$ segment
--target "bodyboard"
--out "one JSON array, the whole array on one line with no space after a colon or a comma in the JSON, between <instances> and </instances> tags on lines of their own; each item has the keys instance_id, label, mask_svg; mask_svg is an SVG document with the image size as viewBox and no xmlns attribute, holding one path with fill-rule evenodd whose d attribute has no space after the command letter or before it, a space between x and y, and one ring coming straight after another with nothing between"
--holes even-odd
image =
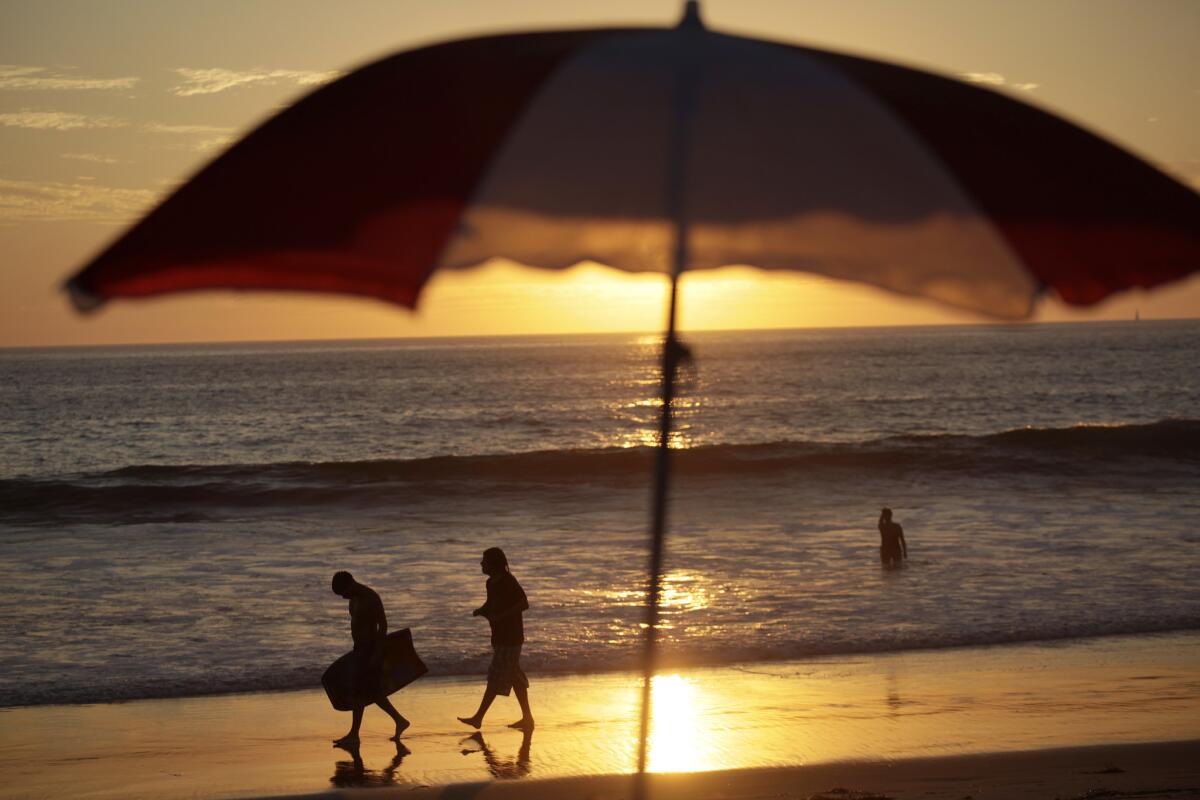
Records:
<instances>
[{"instance_id":1,"label":"bodyboard","mask_svg":"<svg viewBox=\"0 0 1200 800\"><path fill-rule=\"evenodd\" d=\"M405 628L388 634L385 640L382 664L378 674L370 675L362 674L361 656L351 651L338 658L323 674L321 682L334 709L341 711L347 711L376 702L413 682L429 671L414 649L410 629Z\"/></svg>"}]
</instances>

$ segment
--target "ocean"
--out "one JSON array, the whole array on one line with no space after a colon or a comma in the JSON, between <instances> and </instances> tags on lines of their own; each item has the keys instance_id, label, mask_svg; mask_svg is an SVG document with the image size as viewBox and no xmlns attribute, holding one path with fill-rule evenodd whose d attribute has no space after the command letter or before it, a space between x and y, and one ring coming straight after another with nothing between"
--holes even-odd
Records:
<instances>
[{"instance_id":1,"label":"ocean","mask_svg":"<svg viewBox=\"0 0 1200 800\"><path fill-rule=\"evenodd\" d=\"M588 336L0 350L0 707L314 687L326 665L350 646L345 601L330 593L330 575L344 568L381 593L392 628L409 627L433 674L482 674L490 656L486 623L470 614L483 600L480 551L501 545L530 598L523 661L529 673L621 670L636 664L642 629L653 442L657 433L658 336ZM1200 629L1200 321L693 333L678 405L662 634L664 664L705 665ZM876 520L886 504L904 527L911 558L901 570L880 569Z\"/></svg>"}]
</instances>

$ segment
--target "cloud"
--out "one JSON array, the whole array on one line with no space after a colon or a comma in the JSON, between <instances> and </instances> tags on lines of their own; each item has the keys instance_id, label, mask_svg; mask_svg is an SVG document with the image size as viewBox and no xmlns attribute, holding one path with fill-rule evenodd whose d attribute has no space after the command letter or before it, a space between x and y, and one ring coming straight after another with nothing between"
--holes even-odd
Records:
<instances>
[{"instance_id":1,"label":"cloud","mask_svg":"<svg viewBox=\"0 0 1200 800\"><path fill-rule=\"evenodd\" d=\"M96 78L82 77L66 72L54 72L43 67L12 65L0 65L0 90L125 90L133 88L139 81L138 77Z\"/></svg>"},{"instance_id":2,"label":"cloud","mask_svg":"<svg viewBox=\"0 0 1200 800\"><path fill-rule=\"evenodd\" d=\"M159 193L149 190L116 188L90 184L11 180L0 178L0 222L39 220L45 221L84 220L123 222L130 220L146 210L158 199Z\"/></svg>"},{"instance_id":3,"label":"cloud","mask_svg":"<svg viewBox=\"0 0 1200 800\"><path fill-rule=\"evenodd\" d=\"M206 152L223 148L233 142L234 136L220 136L203 139L194 143L190 149L199 152Z\"/></svg>"},{"instance_id":4,"label":"cloud","mask_svg":"<svg viewBox=\"0 0 1200 800\"><path fill-rule=\"evenodd\" d=\"M114 157L91 153L63 153L60 157L66 159L81 161L100 164L115 164L120 163L120 160Z\"/></svg>"},{"instance_id":5,"label":"cloud","mask_svg":"<svg viewBox=\"0 0 1200 800\"><path fill-rule=\"evenodd\" d=\"M968 82L1008 88L1020 91L1032 91L1038 88L1040 84L1028 82L1012 82L999 73L989 72L967 72L960 75Z\"/></svg>"},{"instance_id":6,"label":"cloud","mask_svg":"<svg viewBox=\"0 0 1200 800\"><path fill-rule=\"evenodd\" d=\"M303 86L316 85L333 80L340 74L336 71L326 71L272 70L260 69L245 71L238 71L220 68L197 69L189 68L176 68L175 72L182 77L183 82L169 91L177 96L190 96L216 93L239 87L255 85L262 86L290 83Z\"/></svg>"},{"instance_id":7,"label":"cloud","mask_svg":"<svg viewBox=\"0 0 1200 800\"><path fill-rule=\"evenodd\" d=\"M226 136L217 136L167 145L167 149L174 150L183 150L193 152L207 152L222 148L233 142L235 137L228 135Z\"/></svg>"},{"instance_id":8,"label":"cloud","mask_svg":"<svg viewBox=\"0 0 1200 800\"><path fill-rule=\"evenodd\" d=\"M145 131L158 134L170 134L186 137L203 137L196 139L192 139L181 144L170 145L168 149L187 150L197 152L206 152L226 146L234 139L234 129L229 127L205 125L176 125L161 123L147 123L144 127Z\"/></svg>"},{"instance_id":9,"label":"cloud","mask_svg":"<svg viewBox=\"0 0 1200 800\"><path fill-rule=\"evenodd\" d=\"M113 117L100 115L89 115L70 112L52 111L41 111L29 109L23 109L16 112L0 113L0 126L36 129L68 130L77 129L110 128L122 127L128 124L125 120Z\"/></svg>"},{"instance_id":10,"label":"cloud","mask_svg":"<svg viewBox=\"0 0 1200 800\"><path fill-rule=\"evenodd\" d=\"M147 132L163 134L199 135L222 134L229 134L233 132L232 128L220 126L202 125L174 125L162 123L147 123L144 128Z\"/></svg>"}]
</instances>

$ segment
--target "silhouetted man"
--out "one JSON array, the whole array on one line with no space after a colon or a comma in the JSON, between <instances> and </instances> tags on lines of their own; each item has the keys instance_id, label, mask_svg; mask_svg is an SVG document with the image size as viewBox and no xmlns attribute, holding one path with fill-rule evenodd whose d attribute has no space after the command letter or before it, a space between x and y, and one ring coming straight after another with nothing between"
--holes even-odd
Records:
<instances>
[{"instance_id":1,"label":"silhouetted man","mask_svg":"<svg viewBox=\"0 0 1200 800\"><path fill-rule=\"evenodd\" d=\"M884 507L881 511L878 527L881 537L880 554L881 562L884 567L899 567L902 561L907 559L907 549L902 527L892 520L892 509Z\"/></svg>"},{"instance_id":2,"label":"silhouetted man","mask_svg":"<svg viewBox=\"0 0 1200 800\"><path fill-rule=\"evenodd\" d=\"M490 622L493 657L489 667L487 687L477 712L471 717L458 717L459 721L478 729L487 711L497 695L509 696L510 690L516 695L522 712L522 718L508 727L531 730L535 725L528 701L528 681L519 663L520 652L524 641L522 612L530 608L526 596L521 586L509 570L506 556L500 548L494 547L486 550L480 563L482 572L489 576L486 585L487 599L484 605L474 610L473 616L484 616Z\"/></svg>"},{"instance_id":3,"label":"silhouetted man","mask_svg":"<svg viewBox=\"0 0 1200 800\"><path fill-rule=\"evenodd\" d=\"M383 605L377 593L365 585L355 581L349 572L339 571L332 577L332 591L349 600L354 663L353 678L360 696L376 696L374 703L391 716L397 726L392 740L398 741L401 735L410 724L379 691L380 675L382 669L387 623ZM348 734L334 741L334 745L349 749L359 744L359 732L365 705L352 709L352 726Z\"/></svg>"}]
</instances>

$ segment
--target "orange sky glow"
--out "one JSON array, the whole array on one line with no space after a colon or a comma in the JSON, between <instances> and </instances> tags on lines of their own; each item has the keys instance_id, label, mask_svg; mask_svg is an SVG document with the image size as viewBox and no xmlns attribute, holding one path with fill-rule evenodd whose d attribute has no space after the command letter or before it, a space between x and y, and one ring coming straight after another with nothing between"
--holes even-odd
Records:
<instances>
[{"instance_id":1,"label":"orange sky glow","mask_svg":"<svg viewBox=\"0 0 1200 800\"><path fill-rule=\"evenodd\" d=\"M435 274L416 313L362 299L217 292L113 304L94 316L75 315L59 290L62 280L222 149L286 104L339 73L396 50L486 32L627 24L671 25L679 14L679 2L554 3L529 0L495 3L362 2L335 6L308 0L268 0L220 5L51 2L0 2L0 283L0 347L165 342L656 331L664 324L666 281L662 275L628 275L591 263L558 273L497 261L474 270ZM707 0L703 14L712 28L872 56L982 83L1067 117L1133 151L1183 182L1200 187L1200 50L1194 47L1200 4L1165 1L1147 5L1099 0L1063 0L1049 6L983 2L852 0L802 3L762 0ZM684 330L968 323L981 318L873 289L805 275L733 267L684 276L680 323ZM1194 317L1200 315L1200 278L1154 292L1134 292L1082 311L1046 300L1035 315L1037 321Z\"/></svg>"}]
</instances>

